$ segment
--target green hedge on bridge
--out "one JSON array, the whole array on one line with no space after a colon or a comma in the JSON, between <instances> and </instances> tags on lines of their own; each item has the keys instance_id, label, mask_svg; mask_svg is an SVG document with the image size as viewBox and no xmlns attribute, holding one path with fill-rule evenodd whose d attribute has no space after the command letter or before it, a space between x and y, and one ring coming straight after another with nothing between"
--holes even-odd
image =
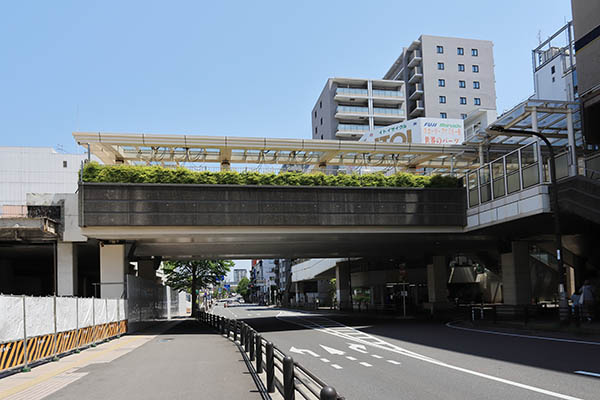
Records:
<instances>
[{"instance_id":1,"label":"green hedge on bridge","mask_svg":"<svg viewBox=\"0 0 600 400\"><path fill-rule=\"evenodd\" d=\"M225 171L214 172L210 171L194 171L184 168L168 168L157 166L112 165L108 166L91 161L84 166L82 176L83 182L130 183L159 183L182 184L214 184L255 185L309 186L366 187L408 187L455 188L459 186L459 180L453 177L437 175L425 176L406 173L399 173L391 175L385 175L381 173L374 173L361 175L355 174L348 174L328 175L318 172L313 173L283 172L278 174L272 173Z\"/></svg>"}]
</instances>

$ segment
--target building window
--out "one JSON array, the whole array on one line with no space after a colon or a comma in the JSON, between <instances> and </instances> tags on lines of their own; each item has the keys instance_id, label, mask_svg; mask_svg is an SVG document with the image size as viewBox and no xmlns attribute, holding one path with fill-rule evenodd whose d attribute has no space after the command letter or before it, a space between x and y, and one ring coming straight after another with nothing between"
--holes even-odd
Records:
<instances>
[{"instance_id":1,"label":"building window","mask_svg":"<svg viewBox=\"0 0 600 400\"><path fill-rule=\"evenodd\" d=\"M457 50L457 55L464 55L464 48L460 47L458 47Z\"/></svg>"},{"instance_id":2,"label":"building window","mask_svg":"<svg viewBox=\"0 0 600 400\"><path fill-rule=\"evenodd\" d=\"M446 96L439 96L439 103L444 104L446 103Z\"/></svg>"},{"instance_id":3,"label":"building window","mask_svg":"<svg viewBox=\"0 0 600 400\"><path fill-rule=\"evenodd\" d=\"M554 84L555 80L555 77L552 77L552 81Z\"/></svg>"},{"instance_id":4,"label":"building window","mask_svg":"<svg viewBox=\"0 0 600 400\"><path fill-rule=\"evenodd\" d=\"M477 106L481 105L481 99L479 98L474 98L474 105L478 105Z\"/></svg>"},{"instance_id":5,"label":"building window","mask_svg":"<svg viewBox=\"0 0 600 400\"><path fill-rule=\"evenodd\" d=\"M314 114L314 118L317 118L317 113L315 109Z\"/></svg>"},{"instance_id":6,"label":"building window","mask_svg":"<svg viewBox=\"0 0 600 400\"><path fill-rule=\"evenodd\" d=\"M445 112L441 112L440 114L440 118L445 119L447 118L447 113Z\"/></svg>"},{"instance_id":7,"label":"building window","mask_svg":"<svg viewBox=\"0 0 600 400\"><path fill-rule=\"evenodd\" d=\"M460 104L463 105L467 104L467 98L465 97L460 97Z\"/></svg>"},{"instance_id":8,"label":"building window","mask_svg":"<svg viewBox=\"0 0 600 400\"><path fill-rule=\"evenodd\" d=\"M462 119L466 119L467 118L467 114L463 113L462 112L461 117Z\"/></svg>"},{"instance_id":9,"label":"building window","mask_svg":"<svg viewBox=\"0 0 600 400\"><path fill-rule=\"evenodd\" d=\"M63 161L63 168L67 168L67 164L68 166L67 162L68 161Z\"/></svg>"},{"instance_id":10,"label":"building window","mask_svg":"<svg viewBox=\"0 0 600 400\"><path fill-rule=\"evenodd\" d=\"M320 118L320 125L323 125L323 118Z\"/></svg>"},{"instance_id":11,"label":"building window","mask_svg":"<svg viewBox=\"0 0 600 400\"><path fill-rule=\"evenodd\" d=\"M465 70L465 65L463 64L458 64L458 71L460 72L464 72Z\"/></svg>"},{"instance_id":12,"label":"building window","mask_svg":"<svg viewBox=\"0 0 600 400\"><path fill-rule=\"evenodd\" d=\"M479 66L477 65L472 65L472 70L474 73L478 73L479 71Z\"/></svg>"},{"instance_id":13,"label":"building window","mask_svg":"<svg viewBox=\"0 0 600 400\"><path fill-rule=\"evenodd\" d=\"M438 79L438 86L441 87L445 87L445 79Z\"/></svg>"},{"instance_id":14,"label":"building window","mask_svg":"<svg viewBox=\"0 0 600 400\"><path fill-rule=\"evenodd\" d=\"M480 89L480 82L478 81L473 81L473 89Z\"/></svg>"},{"instance_id":15,"label":"building window","mask_svg":"<svg viewBox=\"0 0 600 400\"><path fill-rule=\"evenodd\" d=\"M323 135L320 136L321 140L323 140Z\"/></svg>"},{"instance_id":16,"label":"building window","mask_svg":"<svg viewBox=\"0 0 600 400\"><path fill-rule=\"evenodd\" d=\"M442 62L438 62L437 65L438 70L444 70L444 63Z\"/></svg>"},{"instance_id":17,"label":"building window","mask_svg":"<svg viewBox=\"0 0 600 400\"><path fill-rule=\"evenodd\" d=\"M315 136L318 135L318 129L319 128L315 127Z\"/></svg>"},{"instance_id":18,"label":"building window","mask_svg":"<svg viewBox=\"0 0 600 400\"><path fill-rule=\"evenodd\" d=\"M462 80L459 80L459 88L465 88L466 86L466 81Z\"/></svg>"},{"instance_id":19,"label":"building window","mask_svg":"<svg viewBox=\"0 0 600 400\"><path fill-rule=\"evenodd\" d=\"M478 56L478 49L474 48L470 50L472 51L471 52L472 56Z\"/></svg>"},{"instance_id":20,"label":"building window","mask_svg":"<svg viewBox=\"0 0 600 400\"><path fill-rule=\"evenodd\" d=\"M439 46L438 44L437 49L437 53L439 54L443 54L444 51L443 46Z\"/></svg>"},{"instance_id":21,"label":"building window","mask_svg":"<svg viewBox=\"0 0 600 400\"><path fill-rule=\"evenodd\" d=\"M322 107L322 101L320 101L319 106L321 109Z\"/></svg>"},{"instance_id":22,"label":"building window","mask_svg":"<svg viewBox=\"0 0 600 400\"><path fill-rule=\"evenodd\" d=\"M554 74L555 72L555 66L551 66L551 73Z\"/></svg>"}]
</instances>

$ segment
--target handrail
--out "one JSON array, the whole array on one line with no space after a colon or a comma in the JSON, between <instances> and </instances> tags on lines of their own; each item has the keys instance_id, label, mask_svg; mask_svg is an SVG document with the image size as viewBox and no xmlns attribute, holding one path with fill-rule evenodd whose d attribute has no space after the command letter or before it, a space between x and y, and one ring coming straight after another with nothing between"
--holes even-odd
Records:
<instances>
[{"instance_id":1,"label":"handrail","mask_svg":"<svg viewBox=\"0 0 600 400\"><path fill-rule=\"evenodd\" d=\"M258 332L245 322L227 318L211 313L201 311L197 319L213 327L228 338L232 338L237 343L239 348L244 354L248 353L251 361L254 357L256 347L256 366L255 373L259 375L266 372L266 390L271 393L277 389L285 400L293 400L295 391L306 400L345 400L336 391L270 342L260 336Z\"/></svg>"}]
</instances>

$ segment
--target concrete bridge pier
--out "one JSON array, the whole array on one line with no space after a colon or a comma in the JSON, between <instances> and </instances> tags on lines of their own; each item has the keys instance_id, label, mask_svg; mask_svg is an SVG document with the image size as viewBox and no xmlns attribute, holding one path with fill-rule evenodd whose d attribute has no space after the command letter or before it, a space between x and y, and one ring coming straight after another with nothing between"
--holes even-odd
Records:
<instances>
[{"instance_id":1,"label":"concrete bridge pier","mask_svg":"<svg viewBox=\"0 0 600 400\"><path fill-rule=\"evenodd\" d=\"M351 275L350 264L346 262L338 263L335 268L336 272L336 290L337 298L340 310L348 309L352 310L351 282Z\"/></svg>"},{"instance_id":2,"label":"concrete bridge pier","mask_svg":"<svg viewBox=\"0 0 600 400\"><path fill-rule=\"evenodd\" d=\"M122 298L125 288L124 280L127 265L126 260L125 244L107 244L100 242L100 297L113 299L118 298Z\"/></svg>"},{"instance_id":3,"label":"concrete bridge pier","mask_svg":"<svg viewBox=\"0 0 600 400\"><path fill-rule=\"evenodd\" d=\"M519 241L512 241L512 251L509 253L501 254L501 263L503 287L503 294L504 304L511 305L524 305L531 304L532 293L529 260L529 250L527 242Z\"/></svg>"},{"instance_id":4,"label":"concrete bridge pier","mask_svg":"<svg viewBox=\"0 0 600 400\"><path fill-rule=\"evenodd\" d=\"M77 247L75 243L71 242L64 242L58 241L56 249L56 275L57 273L56 281L57 283L56 294L62 296L70 296L77 295L78 291L77 289L78 277Z\"/></svg>"}]
</instances>

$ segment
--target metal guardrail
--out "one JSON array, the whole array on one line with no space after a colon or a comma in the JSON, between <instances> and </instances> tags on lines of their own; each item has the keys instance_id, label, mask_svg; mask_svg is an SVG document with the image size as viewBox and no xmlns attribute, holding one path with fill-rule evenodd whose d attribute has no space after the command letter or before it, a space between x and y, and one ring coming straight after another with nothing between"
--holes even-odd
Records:
<instances>
[{"instance_id":1,"label":"metal guardrail","mask_svg":"<svg viewBox=\"0 0 600 400\"><path fill-rule=\"evenodd\" d=\"M328 385L278 348L271 342L266 340L255 330L245 322L232 319L201 311L199 315L199 320L211 326L227 337L238 343L240 347L246 354L251 362L255 362L255 369L257 374L266 374L266 388L268 393L274 393L276 389L286 400L295 400L297 394L305 400L344 400L344 397L340 396L333 387Z\"/></svg>"}]
</instances>

